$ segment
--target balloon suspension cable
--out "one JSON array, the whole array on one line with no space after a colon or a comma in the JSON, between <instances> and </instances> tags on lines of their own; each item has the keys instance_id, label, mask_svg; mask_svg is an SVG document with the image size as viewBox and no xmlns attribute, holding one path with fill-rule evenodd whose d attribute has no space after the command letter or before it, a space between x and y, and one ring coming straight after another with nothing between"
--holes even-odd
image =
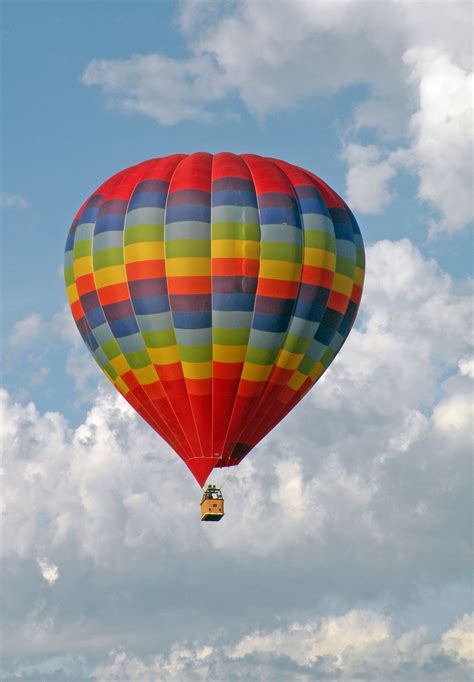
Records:
<instances>
[{"instance_id":1,"label":"balloon suspension cable","mask_svg":"<svg viewBox=\"0 0 474 682\"><path fill-rule=\"evenodd\" d=\"M213 478L212 479L212 483L216 485L222 491L228 480L229 472L229 467L215 467L212 471L210 475L208 480L202 489L204 494L206 489L209 484L209 479Z\"/></svg>"},{"instance_id":2,"label":"balloon suspension cable","mask_svg":"<svg viewBox=\"0 0 474 682\"><path fill-rule=\"evenodd\" d=\"M221 475L221 483L220 487L222 492L223 489L228 480L229 476L229 471L230 467L226 466L227 467L220 467Z\"/></svg>"},{"instance_id":3,"label":"balloon suspension cable","mask_svg":"<svg viewBox=\"0 0 474 682\"><path fill-rule=\"evenodd\" d=\"M229 471L230 467L223 467L221 469L222 473L222 477L221 492L229 479Z\"/></svg>"}]
</instances>

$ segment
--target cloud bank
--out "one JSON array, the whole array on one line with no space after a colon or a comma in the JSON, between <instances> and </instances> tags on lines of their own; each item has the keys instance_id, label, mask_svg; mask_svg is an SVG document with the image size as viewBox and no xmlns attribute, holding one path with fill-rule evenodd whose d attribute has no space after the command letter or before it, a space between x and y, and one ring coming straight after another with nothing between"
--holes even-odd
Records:
<instances>
[{"instance_id":1,"label":"cloud bank","mask_svg":"<svg viewBox=\"0 0 474 682\"><path fill-rule=\"evenodd\" d=\"M347 188L349 201L356 212L377 213L387 208L394 194L389 185L401 173L410 173L418 179L418 197L434 214L427 220L432 234L459 231L474 218L472 195L473 128L472 123L473 77L471 62L470 13L469 3L451 2L448 14L443 3L415 3L404 0L391 0L382 5L357 0L280 2L269 12L267 4L243 1L227 5L189 1L181 5L180 24L191 56L176 60L158 52L112 60L101 58L90 61L82 75L83 84L102 88L111 107L144 114L167 126L187 120L206 121L229 112L225 101L237 99L250 113L260 119L308 105L351 87L368 89L369 95L360 95L344 144L343 155L348 163ZM365 130L371 132L374 143L362 142Z\"/></svg>"},{"instance_id":2,"label":"cloud bank","mask_svg":"<svg viewBox=\"0 0 474 682\"><path fill-rule=\"evenodd\" d=\"M407 629L383 615L384 604L395 602L400 610L425 593L458 582L469 593L472 469L469 398L472 394L468 284L454 282L407 240L380 242L369 248L365 297L359 324L331 369L296 411L237 468L225 472L226 518L211 529L198 522L199 490L178 459L103 381L84 422L73 429L59 412L40 413L33 403L21 406L2 390L2 438L5 446L2 547L6 588L4 650L11 675L28 640L30 662L22 661L24 678L39 666L64 666L79 678L79 667L103 679L155 679L158 666L181 679L205 679L211 672L225 679L247 679L250 668L259 672L255 679L348 679L374 669L383 679L402 679L405 669L416 679L463 679L470 619L445 622L441 639L426 629ZM97 651L116 651L108 660L97 660ZM360 600L381 606L359 609ZM214 605L218 608L220 625L216 630Z\"/></svg>"},{"instance_id":3,"label":"cloud bank","mask_svg":"<svg viewBox=\"0 0 474 682\"><path fill-rule=\"evenodd\" d=\"M472 631L473 614L467 614L437 640L428 640L426 628L396 633L391 619L370 610L352 610L340 617L326 617L304 624L293 622L288 628L266 632L258 631L247 635L234 645L225 647L202 646L193 648L177 647L167 656L141 658L124 651L112 652L109 661L93 671L92 678L105 682L119 679L149 682L180 682L215 679L308 682L312 680L415 680L428 679L456 681L470 675L473 656Z\"/></svg>"}]
</instances>

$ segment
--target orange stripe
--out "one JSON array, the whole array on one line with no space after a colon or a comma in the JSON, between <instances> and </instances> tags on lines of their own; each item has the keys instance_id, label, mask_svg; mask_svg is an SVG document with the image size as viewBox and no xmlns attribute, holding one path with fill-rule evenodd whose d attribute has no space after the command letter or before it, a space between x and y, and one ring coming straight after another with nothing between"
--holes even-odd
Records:
<instances>
[{"instance_id":1,"label":"orange stripe","mask_svg":"<svg viewBox=\"0 0 474 682\"><path fill-rule=\"evenodd\" d=\"M182 398L185 399L187 395L187 391L184 379L182 375L181 375L176 379L167 380L166 378L160 377L166 395L169 396L176 409L176 401L178 401ZM178 417L178 410L176 410L177 415ZM161 368L164 366L160 366L160 370Z\"/></svg>"},{"instance_id":2,"label":"orange stripe","mask_svg":"<svg viewBox=\"0 0 474 682\"><path fill-rule=\"evenodd\" d=\"M131 370L126 371L121 377L125 384L132 390L133 390L136 396L134 388L135 389L139 386L138 381Z\"/></svg>"},{"instance_id":3,"label":"orange stripe","mask_svg":"<svg viewBox=\"0 0 474 682\"><path fill-rule=\"evenodd\" d=\"M278 384L283 385L287 383L293 374L294 370L284 368L276 366L275 365L269 378L269 384Z\"/></svg>"},{"instance_id":4,"label":"orange stripe","mask_svg":"<svg viewBox=\"0 0 474 682\"><path fill-rule=\"evenodd\" d=\"M77 321L83 317L84 317L84 313L80 302L79 300L71 304L71 310L75 321L76 320Z\"/></svg>"},{"instance_id":5,"label":"orange stripe","mask_svg":"<svg viewBox=\"0 0 474 682\"><path fill-rule=\"evenodd\" d=\"M130 281L153 278L165 277L165 263L163 259L155 260L142 261L126 264L126 271L128 280Z\"/></svg>"},{"instance_id":6,"label":"orange stripe","mask_svg":"<svg viewBox=\"0 0 474 682\"><path fill-rule=\"evenodd\" d=\"M90 292L91 291L95 290L95 282L93 274L91 273L79 277L76 280L76 285L79 296Z\"/></svg>"},{"instance_id":7,"label":"orange stripe","mask_svg":"<svg viewBox=\"0 0 474 682\"><path fill-rule=\"evenodd\" d=\"M343 314L346 312L347 307L349 300L347 296L338 292L332 291L330 295L328 300L327 307L331 308Z\"/></svg>"},{"instance_id":8,"label":"orange stripe","mask_svg":"<svg viewBox=\"0 0 474 682\"><path fill-rule=\"evenodd\" d=\"M162 381L172 381L180 379L183 377L181 363L177 362L165 365L154 365L155 368Z\"/></svg>"},{"instance_id":9,"label":"orange stripe","mask_svg":"<svg viewBox=\"0 0 474 682\"><path fill-rule=\"evenodd\" d=\"M198 396L211 395L212 393L212 379L186 379L186 385L188 389L189 394Z\"/></svg>"},{"instance_id":10,"label":"orange stripe","mask_svg":"<svg viewBox=\"0 0 474 682\"><path fill-rule=\"evenodd\" d=\"M211 280L209 276L184 276L182 277L169 277L167 280L168 290L169 294L206 294L211 293Z\"/></svg>"},{"instance_id":11,"label":"orange stripe","mask_svg":"<svg viewBox=\"0 0 474 682\"><path fill-rule=\"evenodd\" d=\"M217 379L240 379L244 362L234 363L225 363L214 361L213 364L213 376Z\"/></svg>"},{"instance_id":12,"label":"orange stripe","mask_svg":"<svg viewBox=\"0 0 474 682\"><path fill-rule=\"evenodd\" d=\"M298 292L299 282L297 281L289 281L261 278L258 282L258 287L257 294L264 296L269 296L279 298L295 298Z\"/></svg>"},{"instance_id":13,"label":"orange stripe","mask_svg":"<svg viewBox=\"0 0 474 682\"><path fill-rule=\"evenodd\" d=\"M212 275L219 276L233 275L248 276L258 276L259 268L259 260L255 259L216 258L213 258L211 262Z\"/></svg>"},{"instance_id":14,"label":"orange stripe","mask_svg":"<svg viewBox=\"0 0 474 682\"><path fill-rule=\"evenodd\" d=\"M146 389L149 396L152 401L163 399L165 395L162 383L158 381L146 385Z\"/></svg>"},{"instance_id":15,"label":"orange stripe","mask_svg":"<svg viewBox=\"0 0 474 682\"><path fill-rule=\"evenodd\" d=\"M252 397L257 395L262 389L262 387L266 382L249 381L242 378L239 387L239 395L247 397Z\"/></svg>"},{"instance_id":16,"label":"orange stripe","mask_svg":"<svg viewBox=\"0 0 474 682\"><path fill-rule=\"evenodd\" d=\"M109 285L98 290L100 297L101 305L106 305L130 299L129 298L129 291L127 283L119 283L117 284Z\"/></svg>"},{"instance_id":17,"label":"orange stripe","mask_svg":"<svg viewBox=\"0 0 474 682\"><path fill-rule=\"evenodd\" d=\"M331 288L334 276L334 272L326 269L308 265L304 265L302 270L301 281L305 283L327 288Z\"/></svg>"},{"instance_id":18,"label":"orange stripe","mask_svg":"<svg viewBox=\"0 0 474 682\"><path fill-rule=\"evenodd\" d=\"M359 304L361 299L362 293L362 287L354 283L351 296L351 301L356 302L354 303Z\"/></svg>"}]
</instances>

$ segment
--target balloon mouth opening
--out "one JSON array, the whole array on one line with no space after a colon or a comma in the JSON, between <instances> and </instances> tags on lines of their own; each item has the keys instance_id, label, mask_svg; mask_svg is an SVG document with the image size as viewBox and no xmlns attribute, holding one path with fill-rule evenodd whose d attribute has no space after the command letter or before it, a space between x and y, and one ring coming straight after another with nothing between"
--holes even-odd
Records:
<instances>
[{"instance_id":1,"label":"balloon mouth opening","mask_svg":"<svg viewBox=\"0 0 474 682\"><path fill-rule=\"evenodd\" d=\"M195 458L186 462L189 469L200 486L202 488L205 484L213 469L216 468L221 468L233 466L237 466L240 460L229 457L225 458L219 457L202 457L198 458Z\"/></svg>"}]
</instances>

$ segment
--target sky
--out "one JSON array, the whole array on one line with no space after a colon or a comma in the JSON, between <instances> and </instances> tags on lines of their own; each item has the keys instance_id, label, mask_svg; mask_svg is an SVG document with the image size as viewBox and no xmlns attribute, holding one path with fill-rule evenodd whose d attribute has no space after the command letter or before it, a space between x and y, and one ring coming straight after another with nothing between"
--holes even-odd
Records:
<instances>
[{"instance_id":1,"label":"sky","mask_svg":"<svg viewBox=\"0 0 474 682\"><path fill-rule=\"evenodd\" d=\"M382 680L466 682L473 666L472 502L473 378L472 345L472 17L472 3L395 0L173 2L5 1L2 10L2 322L1 429L4 458L2 469L2 680L237 681ZM144 159L197 151L267 154L313 170L343 196L357 217L366 244L367 276L358 320L340 355L307 397L241 464L222 475L227 516L217 525L198 522L199 489L184 465L99 374L76 329L67 306L62 273L63 250L69 225L82 202L109 176Z\"/></svg>"}]
</instances>

